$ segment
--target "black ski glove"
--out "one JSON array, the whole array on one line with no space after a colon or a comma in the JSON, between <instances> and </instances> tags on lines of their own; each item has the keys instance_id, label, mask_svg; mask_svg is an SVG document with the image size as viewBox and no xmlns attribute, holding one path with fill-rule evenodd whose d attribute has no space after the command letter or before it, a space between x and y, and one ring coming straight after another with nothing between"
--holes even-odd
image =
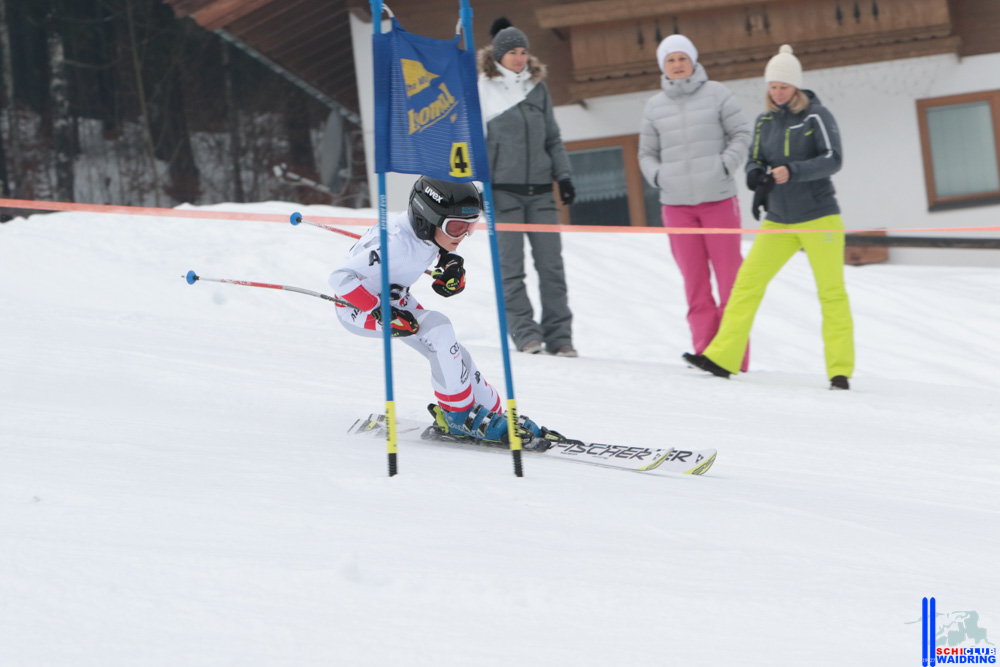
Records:
<instances>
[{"instance_id":1,"label":"black ski glove","mask_svg":"<svg viewBox=\"0 0 1000 667\"><path fill-rule=\"evenodd\" d=\"M749 190L755 190L760 182L761 178L767 175L766 171L762 169L754 169L746 174L746 183Z\"/></svg>"},{"instance_id":2,"label":"black ski glove","mask_svg":"<svg viewBox=\"0 0 1000 667\"><path fill-rule=\"evenodd\" d=\"M748 174L748 186L751 180L751 176L757 174L752 207L752 214L755 220L760 220L760 208L768 209L768 196L775 186L775 181L773 176L760 170L756 170Z\"/></svg>"},{"instance_id":3,"label":"black ski glove","mask_svg":"<svg viewBox=\"0 0 1000 667\"><path fill-rule=\"evenodd\" d=\"M437 265L433 270L431 274L433 281L432 287L435 292L445 297L449 297L458 294L464 290L466 284L463 258L453 253L443 252L440 257Z\"/></svg>"},{"instance_id":4,"label":"black ski glove","mask_svg":"<svg viewBox=\"0 0 1000 667\"><path fill-rule=\"evenodd\" d=\"M419 329L419 324L414 316L411 312L394 307L391 307L391 320L390 324L392 337L405 337L415 334ZM371 313L374 319L381 325L382 323L382 309L380 303Z\"/></svg>"},{"instance_id":5,"label":"black ski glove","mask_svg":"<svg viewBox=\"0 0 1000 667\"><path fill-rule=\"evenodd\" d=\"M575 201L576 192L571 180L567 178L559 181L558 183L562 205L569 206Z\"/></svg>"}]
</instances>

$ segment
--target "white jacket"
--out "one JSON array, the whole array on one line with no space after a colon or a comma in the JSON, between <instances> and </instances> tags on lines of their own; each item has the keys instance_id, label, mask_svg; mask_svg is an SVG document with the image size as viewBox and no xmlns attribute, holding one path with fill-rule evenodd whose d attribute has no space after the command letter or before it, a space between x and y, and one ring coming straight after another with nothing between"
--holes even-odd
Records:
<instances>
[{"instance_id":1,"label":"white jacket","mask_svg":"<svg viewBox=\"0 0 1000 667\"><path fill-rule=\"evenodd\" d=\"M742 174L751 138L751 130L738 101L723 84L709 80L703 67L698 63L691 77L679 80L661 79L662 92L656 94L647 102L641 123L638 155L642 173L649 183L660 190L660 203L668 205L693 205L727 199L737 194L734 174Z\"/></svg>"},{"instance_id":2,"label":"white jacket","mask_svg":"<svg viewBox=\"0 0 1000 667\"><path fill-rule=\"evenodd\" d=\"M571 178L571 168L554 114L551 96L545 81L547 68L533 56L529 56L528 64L520 74L506 69L494 60L491 47L484 47L478 54L480 74L478 81L481 109L486 130L487 155L493 184L525 184L542 185Z\"/></svg>"},{"instance_id":3,"label":"white jacket","mask_svg":"<svg viewBox=\"0 0 1000 667\"><path fill-rule=\"evenodd\" d=\"M338 297L351 302L362 311L370 311L376 304L382 288L379 225L377 224L367 230L349 251L343 264L329 276L328 282ZM408 288L422 276L425 270L435 262L441 249L432 241L425 241L417 237L406 210L387 221L387 230L389 253L389 276L391 284ZM393 305L399 305L398 300L393 300Z\"/></svg>"}]
</instances>

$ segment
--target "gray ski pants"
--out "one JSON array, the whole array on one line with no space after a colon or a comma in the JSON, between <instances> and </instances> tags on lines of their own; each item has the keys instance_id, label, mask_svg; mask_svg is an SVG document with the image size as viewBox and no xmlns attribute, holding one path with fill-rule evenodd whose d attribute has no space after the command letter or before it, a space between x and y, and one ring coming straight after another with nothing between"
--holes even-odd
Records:
<instances>
[{"instance_id":1,"label":"gray ski pants","mask_svg":"<svg viewBox=\"0 0 1000 667\"><path fill-rule=\"evenodd\" d=\"M568 305L568 293L562 256L560 234L552 232L516 232L504 231L497 234L504 295L509 332L517 349L521 349L526 343L537 340L544 342L552 353L561 346L572 343L572 314ZM528 197L501 190L494 190L494 200L497 222L537 224L558 224L557 213L551 192ZM538 274L541 303L541 317L539 322L534 321L534 313L525 284L525 264L524 237L529 241L535 268Z\"/></svg>"}]
</instances>

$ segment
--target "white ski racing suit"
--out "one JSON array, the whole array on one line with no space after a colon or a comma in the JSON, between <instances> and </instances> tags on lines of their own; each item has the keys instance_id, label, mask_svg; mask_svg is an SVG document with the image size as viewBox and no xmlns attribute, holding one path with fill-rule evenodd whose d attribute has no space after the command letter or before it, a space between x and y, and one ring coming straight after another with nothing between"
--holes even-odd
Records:
<instances>
[{"instance_id":1,"label":"white ski racing suit","mask_svg":"<svg viewBox=\"0 0 1000 667\"><path fill-rule=\"evenodd\" d=\"M416 236L408 211L404 211L388 221L389 276L392 287L391 306L413 313L419 325L417 334L398 338L429 360L432 374L431 382L439 406L451 412L466 411L477 403L494 412L501 413L501 400L497 391L482 376L468 351L459 343L452 323L443 313L423 308L408 289L434 264L441 249L432 241L425 241ZM379 305L382 285L379 228L377 224L365 232L348 253L344 264L330 275L328 282L339 298L352 304L355 308L337 306L337 315L344 326L353 333L363 336L377 338L382 336L382 327L370 312Z\"/></svg>"}]
</instances>

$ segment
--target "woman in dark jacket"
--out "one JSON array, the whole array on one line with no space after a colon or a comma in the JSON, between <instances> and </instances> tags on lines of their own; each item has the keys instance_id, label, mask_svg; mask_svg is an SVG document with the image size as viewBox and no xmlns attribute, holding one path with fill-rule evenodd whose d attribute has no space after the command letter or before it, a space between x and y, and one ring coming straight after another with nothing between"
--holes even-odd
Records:
<instances>
[{"instance_id":1,"label":"woman in dark jacket","mask_svg":"<svg viewBox=\"0 0 1000 667\"><path fill-rule=\"evenodd\" d=\"M504 19L499 19L493 25L494 43L479 52L479 93L484 122L497 220L502 223L553 224L558 223L553 194L553 181L558 182L562 204L570 205L575 197L569 164L553 112L553 104L545 81L546 69L528 50L527 36ZM497 234L507 320L511 337L519 351L535 354L545 349L551 354L567 357L578 357L572 343L572 319L558 233L506 231ZM524 237L529 241L539 281L541 319L536 322L525 284Z\"/></svg>"},{"instance_id":2,"label":"woman in dark jacket","mask_svg":"<svg viewBox=\"0 0 1000 667\"><path fill-rule=\"evenodd\" d=\"M749 254L740 269L716 337L701 355L685 354L685 358L695 366L723 378L738 372L755 314L770 280L798 250L804 248L815 276L822 312L826 367L831 389L847 390L854 365L853 322L843 276L844 252L844 229L830 176L840 170L842 159L840 135L835 120L812 91L802 90L802 68L789 45L783 45L765 69L767 111L757 118L746 169L748 187L755 191L753 213L758 219L761 206L768 211L761 229L788 232L758 234Z\"/></svg>"}]
</instances>

